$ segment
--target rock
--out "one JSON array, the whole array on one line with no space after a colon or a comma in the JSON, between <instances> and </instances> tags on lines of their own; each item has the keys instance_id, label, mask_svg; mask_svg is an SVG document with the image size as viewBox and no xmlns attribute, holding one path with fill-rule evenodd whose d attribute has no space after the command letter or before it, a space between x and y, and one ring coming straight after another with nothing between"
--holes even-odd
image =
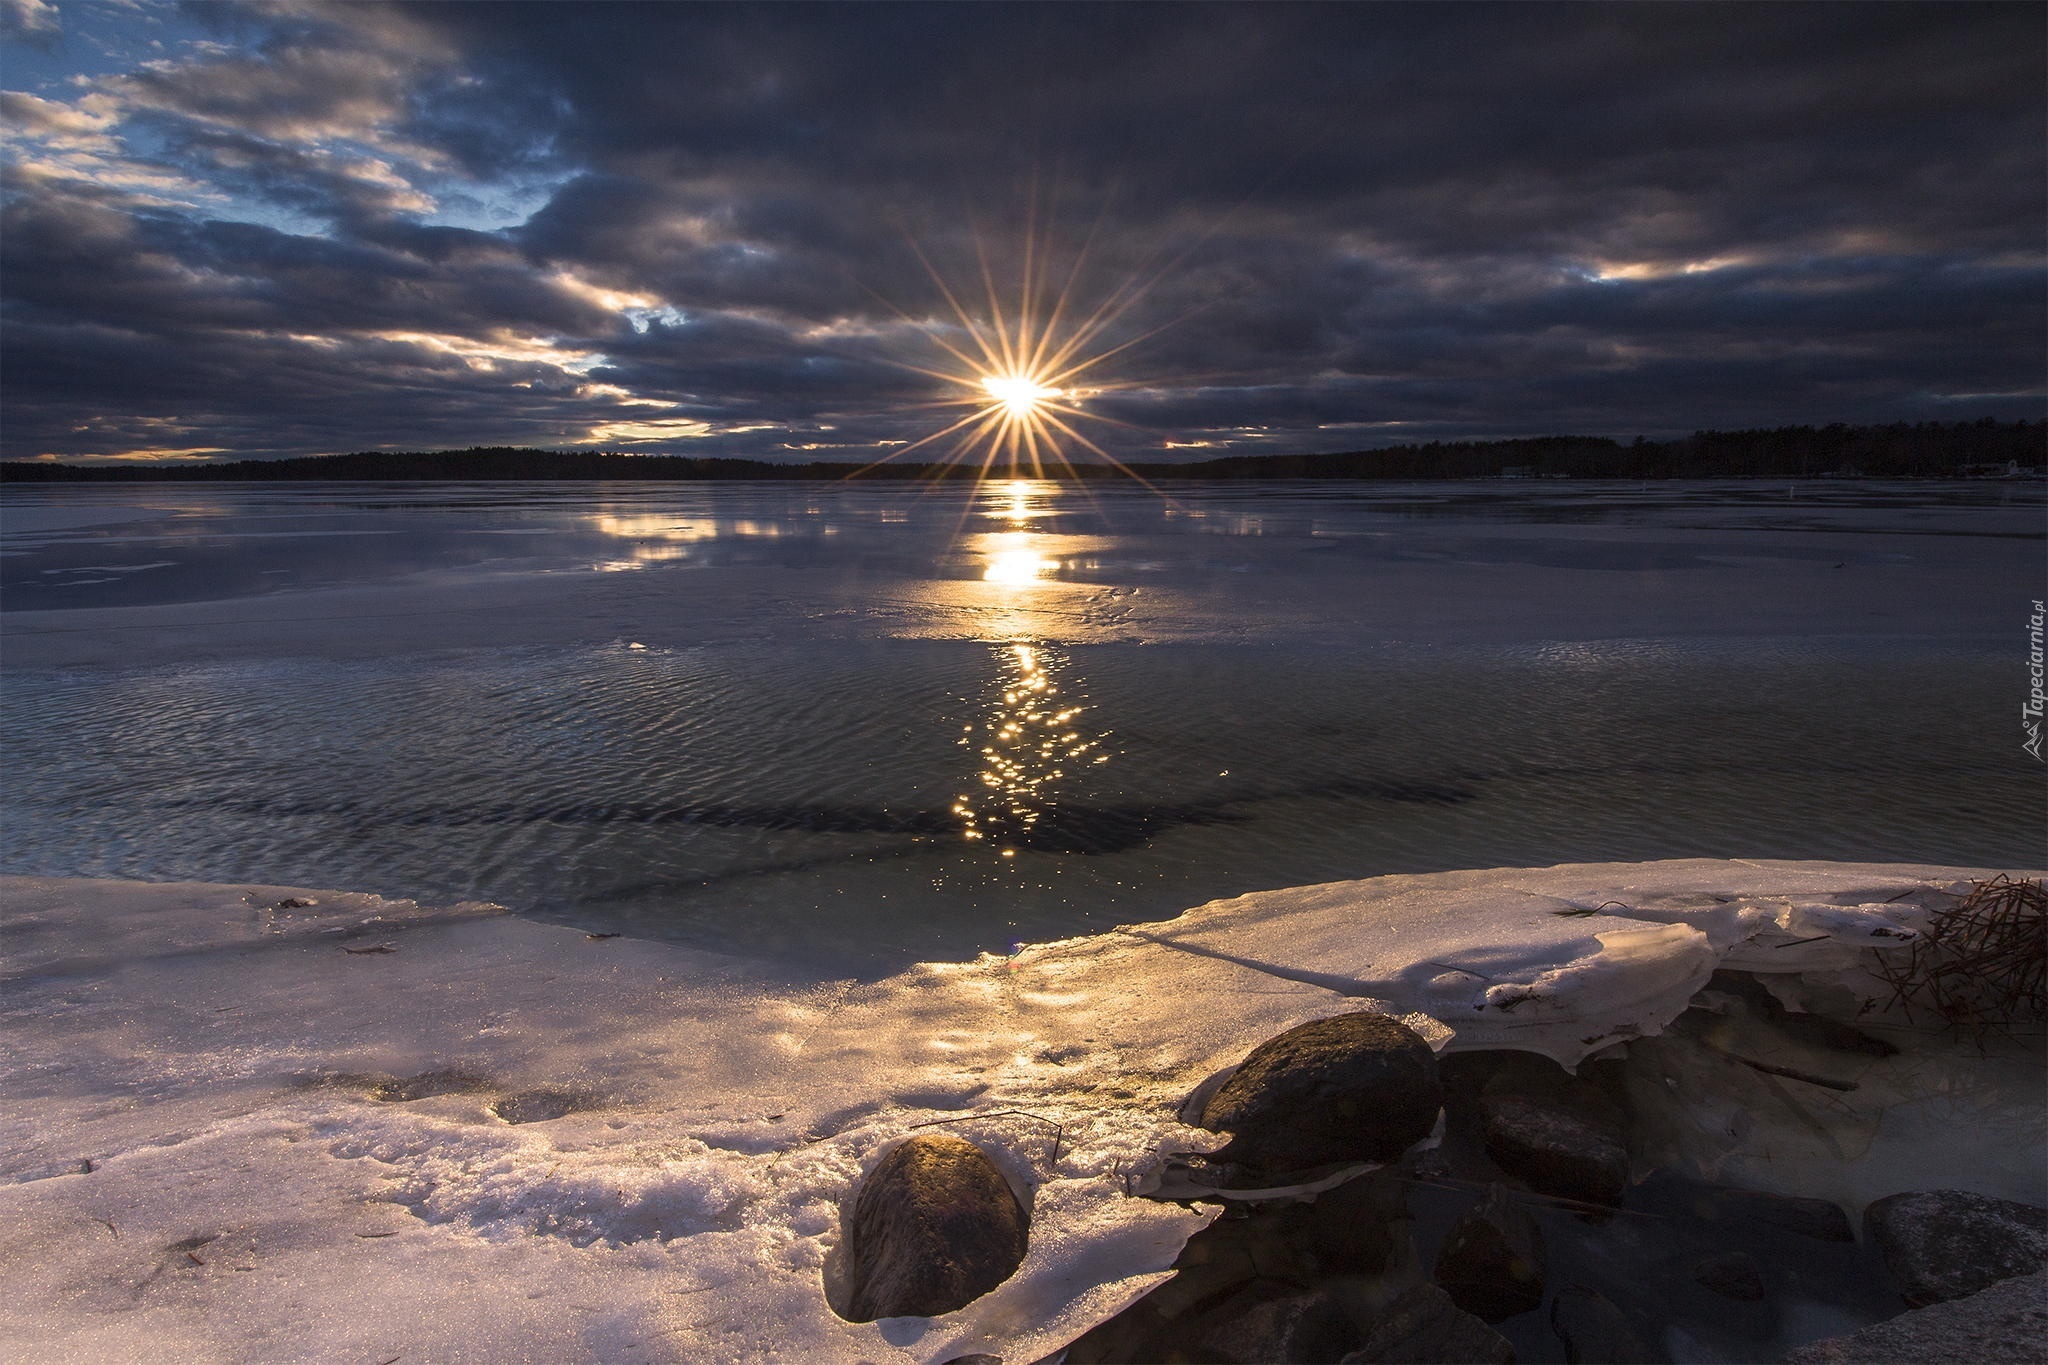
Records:
<instances>
[{"instance_id":1,"label":"rock","mask_svg":"<svg viewBox=\"0 0 2048 1365\"><path fill-rule=\"evenodd\" d=\"M1193 1359L1260 1365L1270 1361L1287 1365L1334 1365L1363 1340L1363 1335L1347 1311L1334 1299L1323 1293L1263 1282L1203 1315L1191 1342Z\"/></svg>"},{"instance_id":2,"label":"rock","mask_svg":"<svg viewBox=\"0 0 2048 1365\"><path fill-rule=\"evenodd\" d=\"M378 1084L371 1092L371 1098L384 1102L406 1102L445 1095L469 1093L490 1088L492 1083L488 1078L453 1069L437 1069L402 1078L394 1078Z\"/></svg>"},{"instance_id":3,"label":"rock","mask_svg":"<svg viewBox=\"0 0 2048 1365\"><path fill-rule=\"evenodd\" d=\"M1692 1268L1693 1278L1704 1287L1727 1298L1751 1302L1761 1301L1765 1296L1765 1287L1759 1266L1755 1259L1746 1253L1737 1251L1707 1257L1696 1262Z\"/></svg>"},{"instance_id":4,"label":"rock","mask_svg":"<svg viewBox=\"0 0 2048 1365\"><path fill-rule=\"evenodd\" d=\"M1539 1232L1531 1215L1508 1201L1505 1190L1496 1187L1485 1201L1468 1211L1451 1229L1437 1257L1433 1277L1459 1308L1492 1323L1540 1307L1544 1289L1544 1269Z\"/></svg>"},{"instance_id":5,"label":"rock","mask_svg":"<svg viewBox=\"0 0 2048 1365\"><path fill-rule=\"evenodd\" d=\"M899 1316L934 1316L958 1309L1005 1281L1024 1259L1029 1219L1002 1175L977 1145L951 1134L922 1131L894 1146L859 1184L844 1222L843 1309L835 1293L833 1309L852 1322Z\"/></svg>"},{"instance_id":6,"label":"rock","mask_svg":"<svg viewBox=\"0 0 2048 1365\"><path fill-rule=\"evenodd\" d=\"M1896 1362L1914 1362L1918 1365L2038 1365L2048 1354L2048 1271L2039 1271L2000 1282L1975 1294L1920 1308L1846 1336L1819 1341L1793 1351L1787 1359L1794 1365L1892 1365Z\"/></svg>"},{"instance_id":7,"label":"rock","mask_svg":"<svg viewBox=\"0 0 2048 1365\"><path fill-rule=\"evenodd\" d=\"M580 1097L566 1091L538 1089L520 1092L503 1098L488 1106L491 1113L506 1123L515 1125L550 1120L562 1117L583 1107Z\"/></svg>"},{"instance_id":8,"label":"rock","mask_svg":"<svg viewBox=\"0 0 2048 1365\"><path fill-rule=\"evenodd\" d=\"M1908 1302L1920 1306L1970 1295L1999 1281L2041 1270L2048 1261L2048 1209L1956 1189L1895 1194L1870 1204L1864 1215L1865 1234L1879 1247L1893 1279Z\"/></svg>"},{"instance_id":9,"label":"rock","mask_svg":"<svg viewBox=\"0 0 2048 1365\"><path fill-rule=\"evenodd\" d=\"M1439 1183L1452 1179L1455 1175L1452 1163L1441 1148L1431 1148L1416 1153L1409 1165L1410 1173L1414 1179L1424 1182Z\"/></svg>"},{"instance_id":10,"label":"rock","mask_svg":"<svg viewBox=\"0 0 2048 1365\"><path fill-rule=\"evenodd\" d=\"M1342 1365L1508 1365L1516 1359L1512 1345L1478 1318L1456 1307L1447 1293L1433 1284L1411 1288L1390 1302L1369 1324L1363 1345L1342 1357Z\"/></svg>"},{"instance_id":11,"label":"rock","mask_svg":"<svg viewBox=\"0 0 2048 1365\"><path fill-rule=\"evenodd\" d=\"M1450 1051L1439 1057L1439 1075L1448 1105L1459 1106L1476 1102L1481 1093L1506 1069L1544 1060L1531 1055L1496 1049L1479 1049L1467 1051Z\"/></svg>"},{"instance_id":12,"label":"rock","mask_svg":"<svg viewBox=\"0 0 2048 1365\"><path fill-rule=\"evenodd\" d=\"M1668 1358L1645 1342L1615 1305L1603 1295L1581 1286L1571 1286L1559 1292L1551 1305L1551 1324L1565 1346L1565 1359L1572 1365L1645 1365Z\"/></svg>"},{"instance_id":13,"label":"rock","mask_svg":"<svg viewBox=\"0 0 2048 1365\"><path fill-rule=\"evenodd\" d=\"M1512 1089L1483 1096L1479 1103L1482 1139L1487 1152L1501 1168L1544 1194L1610 1207L1620 1201L1631 1175L1623 1120L1607 1097L1590 1085L1575 1083L1546 1092Z\"/></svg>"},{"instance_id":14,"label":"rock","mask_svg":"<svg viewBox=\"0 0 2048 1365\"><path fill-rule=\"evenodd\" d=\"M1854 1234L1847 1216L1840 1207L1827 1200L1729 1188L1713 1188L1700 1197L1699 1212L1703 1217L1755 1222L1813 1239L1834 1242L1853 1242Z\"/></svg>"},{"instance_id":15,"label":"rock","mask_svg":"<svg viewBox=\"0 0 2048 1365\"><path fill-rule=\"evenodd\" d=\"M1318 1195L1308 1211L1306 1239L1318 1265L1326 1273L1371 1276L1381 1276L1413 1262L1412 1231L1413 1221L1407 1209L1407 1181L1386 1172L1372 1172Z\"/></svg>"},{"instance_id":16,"label":"rock","mask_svg":"<svg viewBox=\"0 0 2048 1365\"><path fill-rule=\"evenodd\" d=\"M1236 1204L1188 1241L1174 1263L1175 1274L1115 1316L1089 1330L1066 1347L1069 1365L1106 1365L1111 1362L1205 1359L1201 1336L1236 1310L1219 1311L1219 1307L1297 1294L1323 1276L1323 1269L1309 1250L1314 1206L1303 1203L1278 1206Z\"/></svg>"},{"instance_id":17,"label":"rock","mask_svg":"<svg viewBox=\"0 0 2048 1365\"><path fill-rule=\"evenodd\" d=\"M1200 1125L1234 1135L1216 1158L1267 1171L1291 1171L1342 1161L1388 1161L1432 1132L1442 1100L1435 1055L1421 1036L1399 1021L1377 1013L1363 1012L1310 1021L1262 1043L1203 1106Z\"/></svg>"}]
</instances>

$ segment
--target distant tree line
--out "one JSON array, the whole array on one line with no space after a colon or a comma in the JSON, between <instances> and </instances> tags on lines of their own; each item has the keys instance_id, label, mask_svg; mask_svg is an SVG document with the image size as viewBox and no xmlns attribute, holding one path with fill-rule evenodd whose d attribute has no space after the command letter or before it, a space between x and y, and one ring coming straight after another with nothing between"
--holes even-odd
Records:
<instances>
[{"instance_id":1,"label":"distant tree line","mask_svg":"<svg viewBox=\"0 0 2048 1365\"><path fill-rule=\"evenodd\" d=\"M1855 427L1841 424L1732 431L1705 430L1667 442L1564 436L1491 441L1441 442L1330 454L1229 456L1195 463L1145 463L1128 466L1148 479L1381 479L1422 480L1512 477L1564 477L1596 479L1894 477L1940 477L2003 472L2009 465L2036 472L2044 462L2044 422L1987 420ZM819 462L795 464L727 458L699 458L474 446L464 450L420 452L359 452L345 455L168 466L70 464L48 461L0 461L0 482L135 481L721 480L922 479L1034 476L1030 469L973 465ZM1081 465L1061 477L1114 478L1120 472L1105 465Z\"/></svg>"},{"instance_id":2,"label":"distant tree line","mask_svg":"<svg viewBox=\"0 0 2048 1365\"><path fill-rule=\"evenodd\" d=\"M1839 424L1730 431L1704 430L1676 440L1619 442L1603 438L1563 436L1480 442L1436 442L1377 450L1306 456L1229 457L1176 468L1183 477L1222 478L1452 479L1501 476L1645 479L1720 477L1814 478L1831 476L1954 477L1975 467L2016 465L2033 469L2044 462L2044 423L1984 421L1854 426Z\"/></svg>"}]
</instances>

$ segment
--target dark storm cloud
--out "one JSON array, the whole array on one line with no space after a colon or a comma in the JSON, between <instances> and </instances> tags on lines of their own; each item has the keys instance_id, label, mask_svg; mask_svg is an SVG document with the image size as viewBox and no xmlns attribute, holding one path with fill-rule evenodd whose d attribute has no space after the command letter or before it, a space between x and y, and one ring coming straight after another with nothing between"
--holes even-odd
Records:
<instances>
[{"instance_id":1,"label":"dark storm cloud","mask_svg":"<svg viewBox=\"0 0 2048 1365\"><path fill-rule=\"evenodd\" d=\"M1057 279L1087 243L1074 297L1089 307L1142 278L1097 347L1163 330L1076 382L1110 385L1084 405L1137 426L1091 429L1117 452L1344 449L1428 436L1647 432L1802 421L2038 415L2042 408L2043 14L2025 5L1295 6L317 4L186 6L212 33L112 73L9 93L3 111L19 136L3 233L8 454L269 453L506 442L765 455L913 440L949 419L917 404L952 395L908 366L958 369L928 332L967 346L912 242L982 311L976 240L1009 299L1032 221Z\"/></svg>"}]
</instances>

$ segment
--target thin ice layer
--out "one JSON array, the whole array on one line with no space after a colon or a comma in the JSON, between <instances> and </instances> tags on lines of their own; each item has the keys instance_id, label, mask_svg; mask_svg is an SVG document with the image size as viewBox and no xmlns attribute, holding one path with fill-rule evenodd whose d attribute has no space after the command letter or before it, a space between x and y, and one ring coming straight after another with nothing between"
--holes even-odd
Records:
<instances>
[{"instance_id":1,"label":"thin ice layer","mask_svg":"<svg viewBox=\"0 0 2048 1365\"><path fill-rule=\"evenodd\" d=\"M983 1349L1015 1360L1041 1357L1157 1282L1204 1215L1129 1196L1168 1152L1215 1145L1174 1118L1189 1090L1286 1026L1375 1002L1447 1021L1454 1047L1523 1046L1569 1061L1616 1034L1654 1032L1681 1009L1714 963L1771 939L1855 937L1908 912L1853 909L1977 874L1954 869L1696 861L1380 878L1212 902L1175 920L959 964L925 965L874 985L780 981L759 965L660 943L600 939L471 907L432 913L405 902L285 888L6 879L0 1081L13 1101L0 1125L10 1243L0 1264L0 1330L41 1358L330 1359L342 1358L939 1361ZM842 1197L891 1140L934 1123L985 1144L1032 1199L1031 1252L1013 1281L957 1314L854 1325L832 1316L819 1288Z\"/></svg>"}]
</instances>

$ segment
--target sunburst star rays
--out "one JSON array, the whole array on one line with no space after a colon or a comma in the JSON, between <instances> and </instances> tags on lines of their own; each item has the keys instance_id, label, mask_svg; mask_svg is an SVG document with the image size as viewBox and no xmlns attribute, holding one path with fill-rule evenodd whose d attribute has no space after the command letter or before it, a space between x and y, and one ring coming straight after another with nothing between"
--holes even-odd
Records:
<instances>
[{"instance_id":1,"label":"sunburst star rays","mask_svg":"<svg viewBox=\"0 0 2048 1365\"><path fill-rule=\"evenodd\" d=\"M1094 373L1099 366L1182 320L1178 317L1112 342L1110 332L1147 297L1178 259L1155 271L1156 252L1085 313L1077 305L1077 292L1095 235L1092 229L1053 289L1047 251L1038 236L1035 207L1026 229L1014 295L1007 297L979 232L973 236L980 297L973 307L908 232L909 245L933 282L949 317L916 319L886 299L880 301L922 333L946 358L934 365L890 362L946 384L949 395L922 406L938 410L966 408L958 418L891 452L859 472L924 451L941 467L971 465L977 486L999 466L1036 478L1076 471L1069 452L1081 450L1151 488L1150 483L1080 429L1080 422L1138 428L1083 405L1093 398L1134 385L1109 381Z\"/></svg>"}]
</instances>

